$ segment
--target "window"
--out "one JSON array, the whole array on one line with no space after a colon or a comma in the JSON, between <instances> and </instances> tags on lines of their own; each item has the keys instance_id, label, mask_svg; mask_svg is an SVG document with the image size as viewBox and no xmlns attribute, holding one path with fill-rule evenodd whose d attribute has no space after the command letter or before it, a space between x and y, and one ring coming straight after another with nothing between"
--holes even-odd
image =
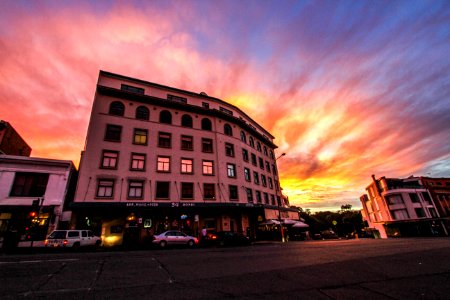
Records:
<instances>
[{"instance_id":1,"label":"window","mask_svg":"<svg viewBox=\"0 0 450 300\"><path fill-rule=\"evenodd\" d=\"M233 135L231 126L229 124L225 124L224 127L224 134L230 136L232 136Z\"/></svg>"},{"instance_id":2,"label":"window","mask_svg":"<svg viewBox=\"0 0 450 300\"><path fill-rule=\"evenodd\" d=\"M209 107L209 103L205 102L202 102L202 107L205 108L209 109L210 105Z\"/></svg>"},{"instance_id":3,"label":"window","mask_svg":"<svg viewBox=\"0 0 450 300\"><path fill-rule=\"evenodd\" d=\"M143 106L138 106L136 110L136 119L143 120L149 120L149 110L148 108Z\"/></svg>"},{"instance_id":4,"label":"window","mask_svg":"<svg viewBox=\"0 0 450 300\"><path fill-rule=\"evenodd\" d=\"M158 156L157 161L157 171L162 172L170 172L170 157L168 157Z\"/></svg>"},{"instance_id":5,"label":"window","mask_svg":"<svg viewBox=\"0 0 450 300\"><path fill-rule=\"evenodd\" d=\"M123 84L121 86L121 90L134 93L141 94L143 95L145 90L142 88L140 88Z\"/></svg>"},{"instance_id":6,"label":"window","mask_svg":"<svg viewBox=\"0 0 450 300\"><path fill-rule=\"evenodd\" d=\"M158 146L162 148L171 148L171 134L169 133L159 132L158 139Z\"/></svg>"},{"instance_id":7,"label":"window","mask_svg":"<svg viewBox=\"0 0 450 300\"><path fill-rule=\"evenodd\" d=\"M245 143L247 143L246 135L245 132L241 131L240 133L241 141Z\"/></svg>"},{"instance_id":8,"label":"window","mask_svg":"<svg viewBox=\"0 0 450 300\"><path fill-rule=\"evenodd\" d=\"M145 171L145 169L146 155L144 154L132 153L131 156L131 165L130 169L133 170L141 171Z\"/></svg>"},{"instance_id":9,"label":"window","mask_svg":"<svg viewBox=\"0 0 450 300\"><path fill-rule=\"evenodd\" d=\"M261 175L261 180L262 186L266 187L267 185L266 176L262 174Z\"/></svg>"},{"instance_id":10,"label":"window","mask_svg":"<svg viewBox=\"0 0 450 300\"><path fill-rule=\"evenodd\" d=\"M148 131L144 129L134 129L134 133L133 144L142 145L147 145L147 139Z\"/></svg>"},{"instance_id":11,"label":"window","mask_svg":"<svg viewBox=\"0 0 450 300\"><path fill-rule=\"evenodd\" d=\"M412 203L420 203L420 201L418 195L414 193L409 193L409 197L410 197Z\"/></svg>"},{"instance_id":12,"label":"window","mask_svg":"<svg viewBox=\"0 0 450 300\"><path fill-rule=\"evenodd\" d=\"M272 193L270 196L271 201L271 205L276 205L275 202L275 197Z\"/></svg>"},{"instance_id":13,"label":"window","mask_svg":"<svg viewBox=\"0 0 450 300\"><path fill-rule=\"evenodd\" d=\"M264 155L268 156L268 151L266 146L264 146L263 149Z\"/></svg>"},{"instance_id":14,"label":"window","mask_svg":"<svg viewBox=\"0 0 450 300\"><path fill-rule=\"evenodd\" d=\"M279 184L277 180L274 180L274 185L276 190L278 191L279 189Z\"/></svg>"},{"instance_id":15,"label":"window","mask_svg":"<svg viewBox=\"0 0 450 300\"><path fill-rule=\"evenodd\" d=\"M168 94L167 96L167 100L177 102L186 104L187 102L187 98L182 97Z\"/></svg>"},{"instance_id":16,"label":"window","mask_svg":"<svg viewBox=\"0 0 450 300\"><path fill-rule=\"evenodd\" d=\"M203 194L204 199L213 200L215 200L215 184L211 183L204 183L203 186L203 190L204 196Z\"/></svg>"},{"instance_id":17,"label":"window","mask_svg":"<svg viewBox=\"0 0 450 300\"><path fill-rule=\"evenodd\" d=\"M251 178L250 169L246 168L244 168L244 176L246 181L251 181Z\"/></svg>"},{"instance_id":18,"label":"window","mask_svg":"<svg viewBox=\"0 0 450 300\"><path fill-rule=\"evenodd\" d=\"M236 176L236 166L233 164L227 164L227 173L228 177L233 178L237 177Z\"/></svg>"},{"instance_id":19,"label":"window","mask_svg":"<svg viewBox=\"0 0 450 300\"><path fill-rule=\"evenodd\" d=\"M261 152L262 151L261 147L261 143L258 141L256 145L257 145L257 151Z\"/></svg>"},{"instance_id":20,"label":"window","mask_svg":"<svg viewBox=\"0 0 450 300\"><path fill-rule=\"evenodd\" d=\"M417 216L417 218L424 218L426 217L425 212L423 208L415 208L415 212Z\"/></svg>"},{"instance_id":21,"label":"window","mask_svg":"<svg viewBox=\"0 0 450 300\"><path fill-rule=\"evenodd\" d=\"M160 115L159 122L165 124L172 124L172 116L170 112L166 110L164 110L160 112Z\"/></svg>"},{"instance_id":22,"label":"window","mask_svg":"<svg viewBox=\"0 0 450 300\"><path fill-rule=\"evenodd\" d=\"M249 203L253 203L253 193L251 189L250 188L246 188L247 200Z\"/></svg>"},{"instance_id":23,"label":"window","mask_svg":"<svg viewBox=\"0 0 450 300\"><path fill-rule=\"evenodd\" d=\"M125 107L123 103L118 101L115 101L111 103L109 109L109 113L110 115L123 116L125 111Z\"/></svg>"},{"instance_id":24,"label":"window","mask_svg":"<svg viewBox=\"0 0 450 300\"><path fill-rule=\"evenodd\" d=\"M193 121L191 116L186 114L184 114L181 119L181 126L186 127L192 128L193 126Z\"/></svg>"},{"instance_id":25,"label":"window","mask_svg":"<svg viewBox=\"0 0 450 300\"><path fill-rule=\"evenodd\" d=\"M213 151L213 143L212 139L202 138L202 152L208 153L212 153Z\"/></svg>"},{"instance_id":26,"label":"window","mask_svg":"<svg viewBox=\"0 0 450 300\"><path fill-rule=\"evenodd\" d=\"M259 162L259 166L263 171L264 169L264 160L260 157L258 158Z\"/></svg>"},{"instance_id":27,"label":"window","mask_svg":"<svg viewBox=\"0 0 450 300\"><path fill-rule=\"evenodd\" d=\"M271 177L268 177L269 188L272 189L273 189L273 182Z\"/></svg>"},{"instance_id":28,"label":"window","mask_svg":"<svg viewBox=\"0 0 450 300\"><path fill-rule=\"evenodd\" d=\"M121 138L122 126L108 124L106 128L105 137L104 139L107 141L111 141L120 142L121 140Z\"/></svg>"},{"instance_id":29,"label":"window","mask_svg":"<svg viewBox=\"0 0 450 300\"><path fill-rule=\"evenodd\" d=\"M256 166L257 164L257 160L256 155L252 153L251 156L251 160L252 164Z\"/></svg>"},{"instance_id":30,"label":"window","mask_svg":"<svg viewBox=\"0 0 450 300\"><path fill-rule=\"evenodd\" d=\"M431 203L431 199L429 194L427 193L429 192L422 192L422 196L425 202L430 203Z\"/></svg>"},{"instance_id":31,"label":"window","mask_svg":"<svg viewBox=\"0 0 450 300\"><path fill-rule=\"evenodd\" d=\"M242 152L243 160L247 162L249 161L249 157L248 152L246 149L242 149Z\"/></svg>"},{"instance_id":32,"label":"window","mask_svg":"<svg viewBox=\"0 0 450 300\"><path fill-rule=\"evenodd\" d=\"M257 203L262 203L261 193L260 191L256 191L255 193L256 195L256 199Z\"/></svg>"},{"instance_id":33,"label":"window","mask_svg":"<svg viewBox=\"0 0 450 300\"><path fill-rule=\"evenodd\" d=\"M271 169L270 168L270 164L267 160L265 163L266 171L270 173Z\"/></svg>"},{"instance_id":34,"label":"window","mask_svg":"<svg viewBox=\"0 0 450 300\"><path fill-rule=\"evenodd\" d=\"M143 199L143 190L144 182L142 181L129 181L128 190L128 198L133 199Z\"/></svg>"},{"instance_id":35,"label":"window","mask_svg":"<svg viewBox=\"0 0 450 300\"><path fill-rule=\"evenodd\" d=\"M389 205L402 204L404 203L401 195L399 194L397 195L392 195L387 197L387 199L386 199Z\"/></svg>"},{"instance_id":36,"label":"window","mask_svg":"<svg viewBox=\"0 0 450 300\"><path fill-rule=\"evenodd\" d=\"M193 149L193 137L191 136L182 135L181 138L181 149L183 150L187 150L192 151Z\"/></svg>"},{"instance_id":37,"label":"window","mask_svg":"<svg viewBox=\"0 0 450 300\"><path fill-rule=\"evenodd\" d=\"M156 184L156 196L155 194L156 199L169 199L170 183L171 182L165 182L157 181Z\"/></svg>"},{"instance_id":38,"label":"window","mask_svg":"<svg viewBox=\"0 0 450 300\"><path fill-rule=\"evenodd\" d=\"M255 146L255 145L253 137L249 137L249 144L253 149Z\"/></svg>"},{"instance_id":39,"label":"window","mask_svg":"<svg viewBox=\"0 0 450 300\"><path fill-rule=\"evenodd\" d=\"M272 170L274 175L277 175L277 171L276 166L275 164L272 164Z\"/></svg>"},{"instance_id":40,"label":"window","mask_svg":"<svg viewBox=\"0 0 450 300\"><path fill-rule=\"evenodd\" d=\"M119 152L115 151L112 151L104 150L102 154L101 167L101 168L108 169L117 169L117 164L118 160Z\"/></svg>"},{"instance_id":41,"label":"window","mask_svg":"<svg viewBox=\"0 0 450 300\"><path fill-rule=\"evenodd\" d=\"M230 110L223 107L219 107L219 109L220 111L229 115L233 115L233 112Z\"/></svg>"},{"instance_id":42,"label":"window","mask_svg":"<svg viewBox=\"0 0 450 300\"><path fill-rule=\"evenodd\" d=\"M188 174L192 174L193 172L193 161L192 159L182 158L181 161L181 173Z\"/></svg>"},{"instance_id":43,"label":"window","mask_svg":"<svg viewBox=\"0 0 450 300\"><path fill-rule=\"evenodd\" d=\"M16 197L40 197L45 194L49 176L49 174L43 173L38 173L16 172L12 188L9 196Z\"/></svg>"},{"instance_id":44,"label":"window","mask_svg":"<svg viewBox=\"0 0 450 300\"><path fill-rule=\"evenodd\" d=\"M202 130L211 131L212 129L212 125L211 121L207 118L203 118L201 122L201 128Z\"/></svg>"},{"instance_id":45,"label":"window","mask_svg":"<svg viewBox=\"0 0 450 300\"><path fill-rule=\"evenodd\" d=\"M213 161L203 161L202 166L203 174L206 175L214 175L214 170Z\"/></svg>"},{"instance_id":46,"label":"window","mask_svg":"<svg viewBox=\"0 0 450 300\"><path fill-rule=\"evenodd\" d=\"M181 198L184 199L193 199L194 197L194 184L189 182L182 182L181 185Z\"/></svg>"},{"instance_id":47,"label":"window","mask_svg":"<svg viewBox=\"0 0 450 300\"><path fill-rule=\"evenodd\" d=\"M265 204L269 204L269 198L268 193L264 193L264 202Z\"/></svg>"},{"instance_id":48,"label":"window","mask_svg":"<svg viewBox=\"0 0 450 300\"><path fill-rule=\"evenodd\" d=\"M428 208L430 214L432 218L437 218L438 216L436 211L435 208Z\"/></svg>"},{"instance_id":49,"label":"window","mask_svg":"<svg viewBox=\"0 0 450 300\"><path fill-rule=\"evenodd\" d=\"M255 184L259 185L259 174L255 171L253 172L254 182Z\"/></svg>"},{"instance_id":50,"label":"window","mask_svg":"<svg viewBox=\"0 0 450 300\"><path fill-rule=\"evenodd\" d=\"M229 199L232 200L238 200L238 187L235 185L229 185Z\"/></svg>"},{"instance_id":51,"label":"window","mask_svg":"<svg viewBox=\"0 0 450 300\"><path fill-rule=\"evenodd\" d=\"M97 197L103 198L109 198L113 197L114 184L114 180L104 179L100 179L98 182L97 193Z\"/></svg>"},{"instance_id":52,"label":"window","mask_svg":"<svg viewBox=\"0 0 450 300\"><path fill-rule=\"evenodd\" d=\"M225 152L226 156L234 157L234 145L229 143L225 143Z\"/></svg>"},{"instance_id":53,"label":"window","mask_svg":"<svg viewBox=\"0 0 450 300\"><path fill-rule=\"evenodd\" d=\"M269 153L271 155L269 155L272 159L276 158L274 157L274 153L271 149Z\"/></svg>"}]
</instances>

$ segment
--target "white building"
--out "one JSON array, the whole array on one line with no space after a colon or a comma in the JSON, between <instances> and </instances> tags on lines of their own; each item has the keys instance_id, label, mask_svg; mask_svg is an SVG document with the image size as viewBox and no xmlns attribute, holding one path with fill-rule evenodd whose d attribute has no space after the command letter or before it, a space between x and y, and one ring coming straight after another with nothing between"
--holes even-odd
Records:
<instances>
[{"instance_id":1,"label":"white building","mask_svg":"<svg viewBox=\"0 0 450 300\"><path fill-rule=\"evenodd\" d=\"M70 219L70 213L64 213L64 205L73 195L76 178L76 169L71 161L48 159L20 156L0 155L0 235L4 236L6 232L15 232L21 240L44 239L46 234L55 229L59 225L68 226Z\"/></svg>"},{"instance_id":2,"label":"white building","mask_svg":"<svg viewBox=\"0 0 450 300\"><path fill-rule=\"evenodd\" d=\"M423 184L420 177L411 177L403 179L382 177L377 179L372 175L372 183L366 189L367 193L360 198L363 207L362 212L363 219L368 222L368 227L377 230L382 238L402 236L422 236L447 235L446 231L433 200L428 191Z\"/></svg>"}]
</instances>

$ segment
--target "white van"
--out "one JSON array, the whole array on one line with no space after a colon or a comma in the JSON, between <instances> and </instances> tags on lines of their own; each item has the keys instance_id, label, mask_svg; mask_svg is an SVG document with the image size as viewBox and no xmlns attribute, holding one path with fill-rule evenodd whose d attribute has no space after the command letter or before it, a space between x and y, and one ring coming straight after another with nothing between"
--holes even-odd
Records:
<instances>
[{"instance_id":1,"label":"white van","mask_svg":"<svg viewBox=\"0 0 450 300\"><path fill-rule=\"evenodd\" d=\"M69 248L72 247L74 248L86 246L101 246L101 238L97 236L90 230L55 230L49 235L45 241L45 247L65 247Z\"/></svg>"}]
</instances>

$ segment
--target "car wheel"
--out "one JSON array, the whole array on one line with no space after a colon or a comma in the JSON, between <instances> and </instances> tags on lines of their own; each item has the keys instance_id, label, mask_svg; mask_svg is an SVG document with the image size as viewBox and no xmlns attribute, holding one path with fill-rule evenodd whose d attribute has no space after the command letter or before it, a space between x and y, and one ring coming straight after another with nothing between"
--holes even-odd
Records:
<instances>
[{"instance_id":1,"label":"car wheel","mask_svg":"<svg viewBox=\"0 0 450 300\"><path fill-rule=\"evenodd\" d=\"M72 248L76 249L80 247L80 243L78 242L77 242L73 244Z\"/></svg>"},{"instance_id":2,"label":"car wheel","mask_svg":"<svg viewBox=\"0 0 450 300\"><path fill-rule=\"evenodd\" d=\"M165 241L161 241L159 244L160 248L165 248L167 246L167 242Z\"/></svg>"},{"instance_id":3,"label":"car wheel","mask_svg":"<svg viewBox=\"0 0 450 300\"><path fill-rule=\"evenodd\" d=\"M225 242L224 241L220 241L219 244L219 246L223 246L221 247L225 246Z\"/></svg>"},{"instance_id":4,"label":"car wheel","mask_svg":"<svg viewBox=\"0 0 450 300\"><path fill-rule=\"evenodd\" d=\"M189 247L193 247L195 244L195 242L193 240L189 240L187 244Z\"/></svg>"},{"instance_id":5,"label":"car wheel","mask_svg":"<svg viewBox=\"0 0 450 300\"><path fill-rule=\"evenodd\" d=\"M96 247L100 247L101 243L100 239L99 241L98 239L95 244Z\"/></svg>"}]
</instances>

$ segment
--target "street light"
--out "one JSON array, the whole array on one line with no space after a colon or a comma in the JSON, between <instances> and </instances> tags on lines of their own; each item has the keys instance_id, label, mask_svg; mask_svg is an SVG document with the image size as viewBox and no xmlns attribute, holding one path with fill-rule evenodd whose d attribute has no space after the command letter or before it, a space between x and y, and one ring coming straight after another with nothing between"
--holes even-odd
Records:
<instances>
[{"instance_id":1,"label":"street light","mask_svg":"<svg viewBox=\"0 0 450 300\"><path fill-rule=\"evenodd\" d=\"M284 231L282 222L281 213L281 205L282 197L280 197L280 200L277 199L277 202L279 210L279 216L278 214L280 225L281 241L284 242L286 241L284 235ZM282 153L282 154L278 156L275 160L276 161L280 158L286 155L286 153ZM280 193L281 195L281 190Z\"/></svg>"}]
</instances>

